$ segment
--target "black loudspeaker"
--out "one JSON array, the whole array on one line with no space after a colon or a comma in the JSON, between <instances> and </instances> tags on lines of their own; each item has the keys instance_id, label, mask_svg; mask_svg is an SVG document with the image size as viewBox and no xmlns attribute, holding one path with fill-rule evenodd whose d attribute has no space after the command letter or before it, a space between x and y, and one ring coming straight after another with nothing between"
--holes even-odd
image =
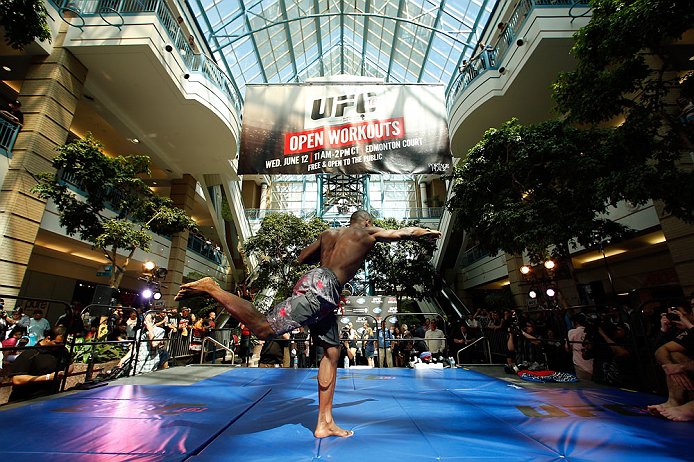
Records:
<instances>
[{"instance_id":1,"label":"black loudspeaker","mask_svg":"<svg viewBox=\"0 0 694 462\"><path fill-rule=\"evenodd\" d=\"M110 286L102 285L97 285L92 300L92 304L97 305L111 305L111 301L113 297L114 291Z\"/></svg>"}]
</instances>

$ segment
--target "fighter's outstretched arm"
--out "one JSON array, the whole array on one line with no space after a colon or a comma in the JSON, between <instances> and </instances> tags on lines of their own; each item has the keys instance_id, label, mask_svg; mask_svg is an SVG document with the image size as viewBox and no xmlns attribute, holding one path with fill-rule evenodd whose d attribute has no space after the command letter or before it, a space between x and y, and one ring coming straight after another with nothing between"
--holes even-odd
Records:
<instances>
[{"instance_id":1,"label":"fighter's outstretched arm","mask_svg":"<svg viewBox=\"0 0 694 462\"><path fill-rule=\"evenodd\" d=\"M374 235L377 241L382 242L389 242L410 239L416 239L422 237L429 239L433 241L441 237L441 231L433 230L417 227L407 227L396 230L391 230L378 228Z\"/></svg>"}]
</instances>

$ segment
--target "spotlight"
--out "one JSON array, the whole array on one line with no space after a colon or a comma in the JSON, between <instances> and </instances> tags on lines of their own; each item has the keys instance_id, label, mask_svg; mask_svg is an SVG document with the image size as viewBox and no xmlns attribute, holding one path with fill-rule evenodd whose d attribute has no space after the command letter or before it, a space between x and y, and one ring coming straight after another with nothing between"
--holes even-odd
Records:
<instances>
[{"instance_id":1,"label":"spotlight","mask_svg":"<svg viewBox=\"0 0 694 462\"><path fill-rule=\"evenodd\" d=\"M528 294L528 296L532 299L538 298L537 297L537 293L535 289L531 289Z\"/></svg>"},{"instance_id":2,"label":"spotlight","mask_svg":"<svg viewBox=\"0 0 694 462\"><path fill-rule=\"evenodd\" d=\"M165 51L166 51L170 53L173 51L173 47L169 44L168 44L164 47Z\"/></svg>"},{"instance_id":3,"label":"spotlight","mask_svg":"<svg viewBox=\"0 0 694 462\"><path fill-rule=\"evenodd\" d=\"M505 67L501 67L498 69L499 73L503 75L504 74L506 70Z\"/></svg>"},{"instance_id":4,"label":"spotlight","mask_svg":"<svg viewBox=\"0 0 694 462\"><path fill-rule=\"evenodd\" d=\"M547 260L544 264L545 268L549 270L551 270L555 268L555 262L551 260Z\"/></svg>"},{"instance_id":5,"label":"spotlight","mask_svg":"<svg viewBox=\"0 0 694 462\"><path fill-rule=\"evenodd\" d=\"M162 295L160 291L157 291L153 293L153 298L154 300L158 300L161 299Z\"/></svg>"},{"instance_id":6,"label":"spotlight","mask_svg":"<svg viewBox=\"0 0 694 462\"><path fill-rule=\"evenodd\" d=\"M556 294L556 292L554 288L550 287L546 289L546 295L549 297L554 297Z\"/></svg>"},{"instance_id":7,"label":"spotlight","mask_svg":"<svg viewBox=\"0 0 694 462\"><path fill-rule=\"evenodd\" d=\"M519 37L516 42L517 46L523 46L525 42L523 37Z\"/></svg>"},{"instance_id":8,"label":"spotlight","mask_svg":"<svg viewBox=\"0 0 694 462\"><path fill-rule=\"evenodd\" d=\"M153 270L156 266L154 262L152 261L145 261L143 264L143 269L148 272Z\"/></svg>"},{"instance_id":9,"label":"spotlight","mask_svg":"<svg viewBox=\"0 0 694 462\"><path fill-rule=\"evenodd\" d=\"M147 299L151 298L153 294L151 290L148 288L144 290L143 291L141 294L143 298Z\"/></svg>"},{"instance_id":10,"label":"spotlight","mask_svg":"<svg viewBox=\"0 0 694 462\"><path fill-rule=\"evenodd\" d=\"M190 78L190 74L187 73L183 75L183 78L187 80Z\"/></svg>"},{"instance_id":11,"label":"spotlight","mask_svg":"<svg viewBox=\"0 0 694 462\"><path fill-rule=\"evenodd\" d=\"M168 271L166 268L160 267L156 269L156 276L160 279L164 279L168 273Z\"/></svg>"},{"instance_id":12,"label":"spotlight","mask_svg":"<svg viewBox=\"0 0 694 462\"><path fill-rule=\"evenodd\" d=\"M525 275L529 274L531 270L529 266L525 265L520 268L520 272Z\"/></svg>"}]
</instances>

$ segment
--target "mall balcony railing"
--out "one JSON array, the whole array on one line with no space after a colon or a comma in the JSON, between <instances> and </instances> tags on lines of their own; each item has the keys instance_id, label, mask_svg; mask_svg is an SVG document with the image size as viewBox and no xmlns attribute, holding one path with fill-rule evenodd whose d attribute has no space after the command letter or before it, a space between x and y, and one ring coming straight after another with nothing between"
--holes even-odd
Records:
<instances>
[{"instance_id":1,"label":"mall balcony railing","mask_svg":"<svg viewBox=\"0 0 694 462\"><path fill-rule=\"evenodd\" d=\"M460 73L448 89L446 97L448 110L450 111L459 94L483 73L490 69L499 69L510 47L519 36L520 31L530 13L537 7L560 7L564 8L570 7L568 16L575 18L585 14L577 15L573 13L573 7L578 6L588 6L589 0L521 0L516 7L508 21L495 46L488 45L477 54L472 57L469 63L461 67Z\"/></svg>"},{"instance_id":2,"label":"mall balcony railing","mask_svg":"<svg viewBox=\"0 0 694 462\"><path fill-rule=\"evenodd\" d=\"M12 151L17 136L22 126L22 125L9 120L6 115L0 112L0 154L11 159L12 155Z\"/></svg>"},{"instance_id":3,"label":"mall balcony railing","mask_svg":"<svg viewBox=\"0 0 694 462\"><path fill-rule=\"evenodd\" d=\"M219 266L226 266L225 258L222 251L213 244L208 243L206 240L189 233L187 248L199 255Z\"/></svg>"},{"instance_id":4,"label":"mall balcony railing","mask_svg":"<svg viewBox=\"0 0 694 462\"><path fill-rule=\"evenodd\" d=\"M100 16L106 24L120 28L125 24L124 16L146 13L155 13L171 40L173 48L178 51L182 59L190 71L201 74L226 94L236 110L241 114L242 101L239 91L229 77L217 64L213 59L201 53L195 53L183 31L164 0L52 0L58 7L62 15L69 12L82 18L92 16ZM118 17L120 22L116 21L114 17ZM78 25L67 23L78 27Z\"/></svg>"},{"instance_id":5,"label":"mall balcony railing","mask_svg":"<svg viewBox=\"0 0 694 462\"><path fill-rule=\"evenodd\" d=\"M405 219L438 219L442 216L444 207L412 207L405 209L388 209L387 213L371 207L371 213L374 218L393 218L402 220ZM304 219L310 219L317 215L314 207L310 209L246 209L246 217L250 220L260 220L271 213L288 213ZM348 218L351 213L352 209L344 214L325 214L322 218L330 220L337 217L344 216Z\"/></svg>"}]
</instances>

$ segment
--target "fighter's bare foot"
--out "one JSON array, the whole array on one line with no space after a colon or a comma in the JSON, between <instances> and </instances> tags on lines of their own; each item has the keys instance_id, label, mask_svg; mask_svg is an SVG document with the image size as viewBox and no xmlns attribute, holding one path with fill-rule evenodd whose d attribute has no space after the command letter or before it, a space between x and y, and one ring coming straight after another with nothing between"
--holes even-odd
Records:
<instances>
[{"instance_id":1,"label":"fighter's bare foot","mask_svg":"<svg viewBox=\"0 0 694 462\"><path fill-rule=\"evenodd\" d=\"M187 299L196 296L205 295L209 295L209 292L219 287L215 281L210 276L196 281L181 285L179 291L174 299L178 301Z\"/></svg>"},{"instance_id":2,"label":"fighter's bare foot","mask_svg":"<svg viewBox=\"0 0 694 462\"><path fill-rule=\"evenodd\" d=\"M332 436L345 437L351 437L354 433L353 431L345 430L336 425L333 421L332 423L318 424L314 432L314 436L317 438L323 438Z\"/></svg>"},{"instance_id":3,"label":"fighter's bare foot","mask_svg":"<svg viewBox=\"0 0 694 462\"><path fill-rule=\"evenodd\" d=\"M691 402L680 406L670 407L664 407L659 409L662 416L670 420L677 421L690 421L694 420L694 404Z\"/></svg>"}]
</instances>

